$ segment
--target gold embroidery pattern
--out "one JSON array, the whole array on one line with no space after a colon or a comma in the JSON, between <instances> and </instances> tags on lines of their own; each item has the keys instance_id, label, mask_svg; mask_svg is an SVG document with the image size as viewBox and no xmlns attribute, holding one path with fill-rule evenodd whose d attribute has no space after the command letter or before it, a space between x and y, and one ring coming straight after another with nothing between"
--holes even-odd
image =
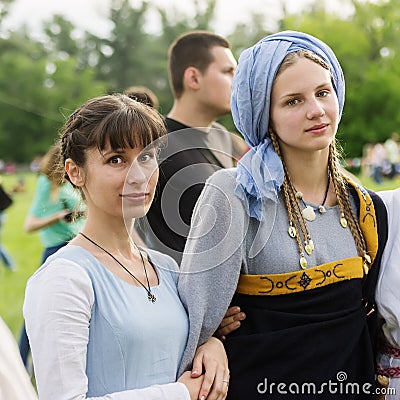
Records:
<instances>
[{"instance_id":1,"label":"gold embroidery pattern","mask_svg":"<svg viewBox=\"0 0 400 400\"><path fill-rule=\"evenodd\" d=\"M360 279L364 277L363 266L363 261L361 257L353 257L321 265L305 270L282 274L267 274L259 275L241 274L237 289L238 293L247 295L268 296L273 296L301 292L318 288L351 279Z\"/></svg>"},{"instance_id":2,"label":"gold embroidery pattern","mask_svg":"<svg viewBox=\"0 0 400 400\"><path fill-rule=\"evenodd\" d=\"M360 279L364 277L363 264L363 259L360 257L354 257L325 264L304 270L283 274L271 274L253 275L241 274L237 289L238 293L247 295L270 296L294 293L310 290L351 279ZM373 263L378 250L378 240L377 223L374 205L371 197L365 188L353 181L349 177L344 176L347 182L356 190L360 203L360 226L365 238L367 246L367 251Z\"/></svg>"},{"instance_id":3,"label":"gold embroidery pattern","mask_svg":"<svg viewBox=\"0 0 400 400\"><path fill-rule=\"evenodd\" d=\"M367 190L357 183L353 181L348 177L344 175L344 177L350 186L351 185L355 189L358 195L360 203L360 226L364 236L366 242L367 248L367 252L371 259L372 263L373 263L377 253L378 249L378 238L377 223L375 209L372 199Z\"/></svg>"}]
</instances>

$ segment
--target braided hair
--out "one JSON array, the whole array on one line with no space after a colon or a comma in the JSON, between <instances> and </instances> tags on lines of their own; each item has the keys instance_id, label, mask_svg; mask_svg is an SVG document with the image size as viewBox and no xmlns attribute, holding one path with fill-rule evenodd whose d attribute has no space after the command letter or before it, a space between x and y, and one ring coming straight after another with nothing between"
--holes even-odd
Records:
<instances>
[{"instance_id":1,"label":"braided hair","mask_svg":"<svg viewBox=\"0 0 400 400\"><path fill-rule=\"evenodd\" d=\"M347 183L343 175L340 160L339 152L337 148L336 137L329 146L328 167L333 184L341 215L347 222L355 242L359 255L363 257L366 252L366 243L358 220L352 209ZM305 218L303 217L298 199L296 195L296 191L291 181L280 147L280 145L276 134L270 126L269 134L275 151L281 159L284 170L284 181L282 187L285 203L288 214L290 229L294 228L296 233L292 235L296 240L300 255L304 255L303 250L303 242L304 247L308 245L313 246ZM277 76L290 66L294 64L298 58L304 57L320 65L327 70L331 69L319 56L308 50L299 50L287 55L281 65L277 73ZM301 233L302 239L298 233Z\"/></svg>"}]
</instances>

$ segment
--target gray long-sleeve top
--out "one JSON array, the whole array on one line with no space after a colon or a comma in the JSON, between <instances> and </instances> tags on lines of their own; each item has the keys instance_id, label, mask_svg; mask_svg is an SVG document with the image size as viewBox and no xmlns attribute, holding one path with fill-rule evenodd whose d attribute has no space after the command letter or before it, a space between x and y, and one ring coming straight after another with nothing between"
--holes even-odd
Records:
<instances>
[{"instance_id":1,"label":"gray long-sleeve top","mask_svg":"<svg viewBox=\"0 0 400 400\"><path fill-rule=\"evenodd\" d=\"M264 221L260 222L253 218L248 217L245 204L235 195L236 179L236 168L217 171L208 179L194 210L190 231L181 265L181 271L178 283L178 289L182 300L189 313L190 325L189 338L181 363L180 373L189 368L196 348L211 336L216 330L229 306L236 289L240 273L251 274L267 274L286 273L299 270L299 255L296 241L288 235L289 221L282 194L279 194L279 204L268 201L264 203ZM317 219L307 224L316 248L311 255L307 255L308 267L312 267L337 260L357 256L356 245L349 229L343 229L339 222L340 214L338 206L326 207L326 214L317 214Z\"/></svg>"}]
</instances>

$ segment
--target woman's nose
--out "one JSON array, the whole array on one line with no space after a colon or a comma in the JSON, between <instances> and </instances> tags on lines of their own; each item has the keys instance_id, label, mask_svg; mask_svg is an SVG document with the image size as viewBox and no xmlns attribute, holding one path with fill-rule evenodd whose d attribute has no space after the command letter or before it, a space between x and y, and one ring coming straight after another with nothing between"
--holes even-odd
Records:
<instances>
[{"instance_id":1,"label":"woman's nose","mask_svg":"<svg viewBox=\"0 0 400 400\"><path fill-rule=\"evenodd\" d=\"M309 107L307 111L307 118L311 119L318 118L323 117L321 116L325 115L325 111L321 104L317 99L313 99L310 103Z\"/></svg>"},{"instance_id":2,"label":"woman's nose","mask_svg":"<svg viewBox=\"0 0 400 400\"><path fill-rule=\"evenodd\" d=\"M137 163L133 163L129 171L126 179L127 183L132 184L145 183L148 179L148 177L145 170Z\"/></svg>"}]
</instances>

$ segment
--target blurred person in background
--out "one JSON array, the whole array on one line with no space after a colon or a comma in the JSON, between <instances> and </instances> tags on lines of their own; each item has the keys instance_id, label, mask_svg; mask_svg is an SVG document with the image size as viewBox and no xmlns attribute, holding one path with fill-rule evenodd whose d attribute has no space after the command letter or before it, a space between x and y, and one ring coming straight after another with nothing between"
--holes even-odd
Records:
<instances>
[{"instance_id":1,"label":"blurred person in background","mask_svg":"<svg viewBox=\"0 0 400 400\"><path fill-rule=\"evenodd\" d=\"M387 170L388 163L387 158L387 154L385 146L381 143L378 142L373 144L371 148L369 161L370 161L372 177L376 184L380 184L383 182L383 178Z\"/></svg>"},{"instance_id":2,"label":"blurred person in background","mask_svg":"<svg viewBox=\"0 0 400 400\"><path fill-rule=\"evenodd\" d=\"M13 201L11 197L7 192L3 186L2 182L2 178L0 176L0 258L5 268L11 271L15 271L15 265L13 259L2 243L2 235L4 223L6 218L5 213L6 209L11 206Z\"/></svg>"},{"instance_id":3,"label":"blurred person in background","mask_svg":"<svg viewBox=\"0 0 400 400\"><path fill-rule=\"evenodd\" d=\"M82 227L85 219L80 196L73 188L71 184L64 179L64 175L57 169L58 161L60 156L58 146L52 146L41 161L34 197L26 218L24 227L26 232L34 232L39 231L39 237L44 249L42 255L39 265L41 265L48 257L67 244L71 239L75 237ZM23 326L19 342L20 351L23 362L27 366L29 351L29 342L25 330L25 326Z\"/></svg>"},{"instance_id":4,"label":"blurred person in background","mask_svg":"<svg viewBox=\"0 0 400 400\"><path fill-rule=\"evenodd\" d=\"M384 148L385 146L388 161L390 165L390 170L387 176L392 179L393 178L400 174L400 155L399 136L397 132L394 132L384 143Z\"/></svg>"}]
</instances>

